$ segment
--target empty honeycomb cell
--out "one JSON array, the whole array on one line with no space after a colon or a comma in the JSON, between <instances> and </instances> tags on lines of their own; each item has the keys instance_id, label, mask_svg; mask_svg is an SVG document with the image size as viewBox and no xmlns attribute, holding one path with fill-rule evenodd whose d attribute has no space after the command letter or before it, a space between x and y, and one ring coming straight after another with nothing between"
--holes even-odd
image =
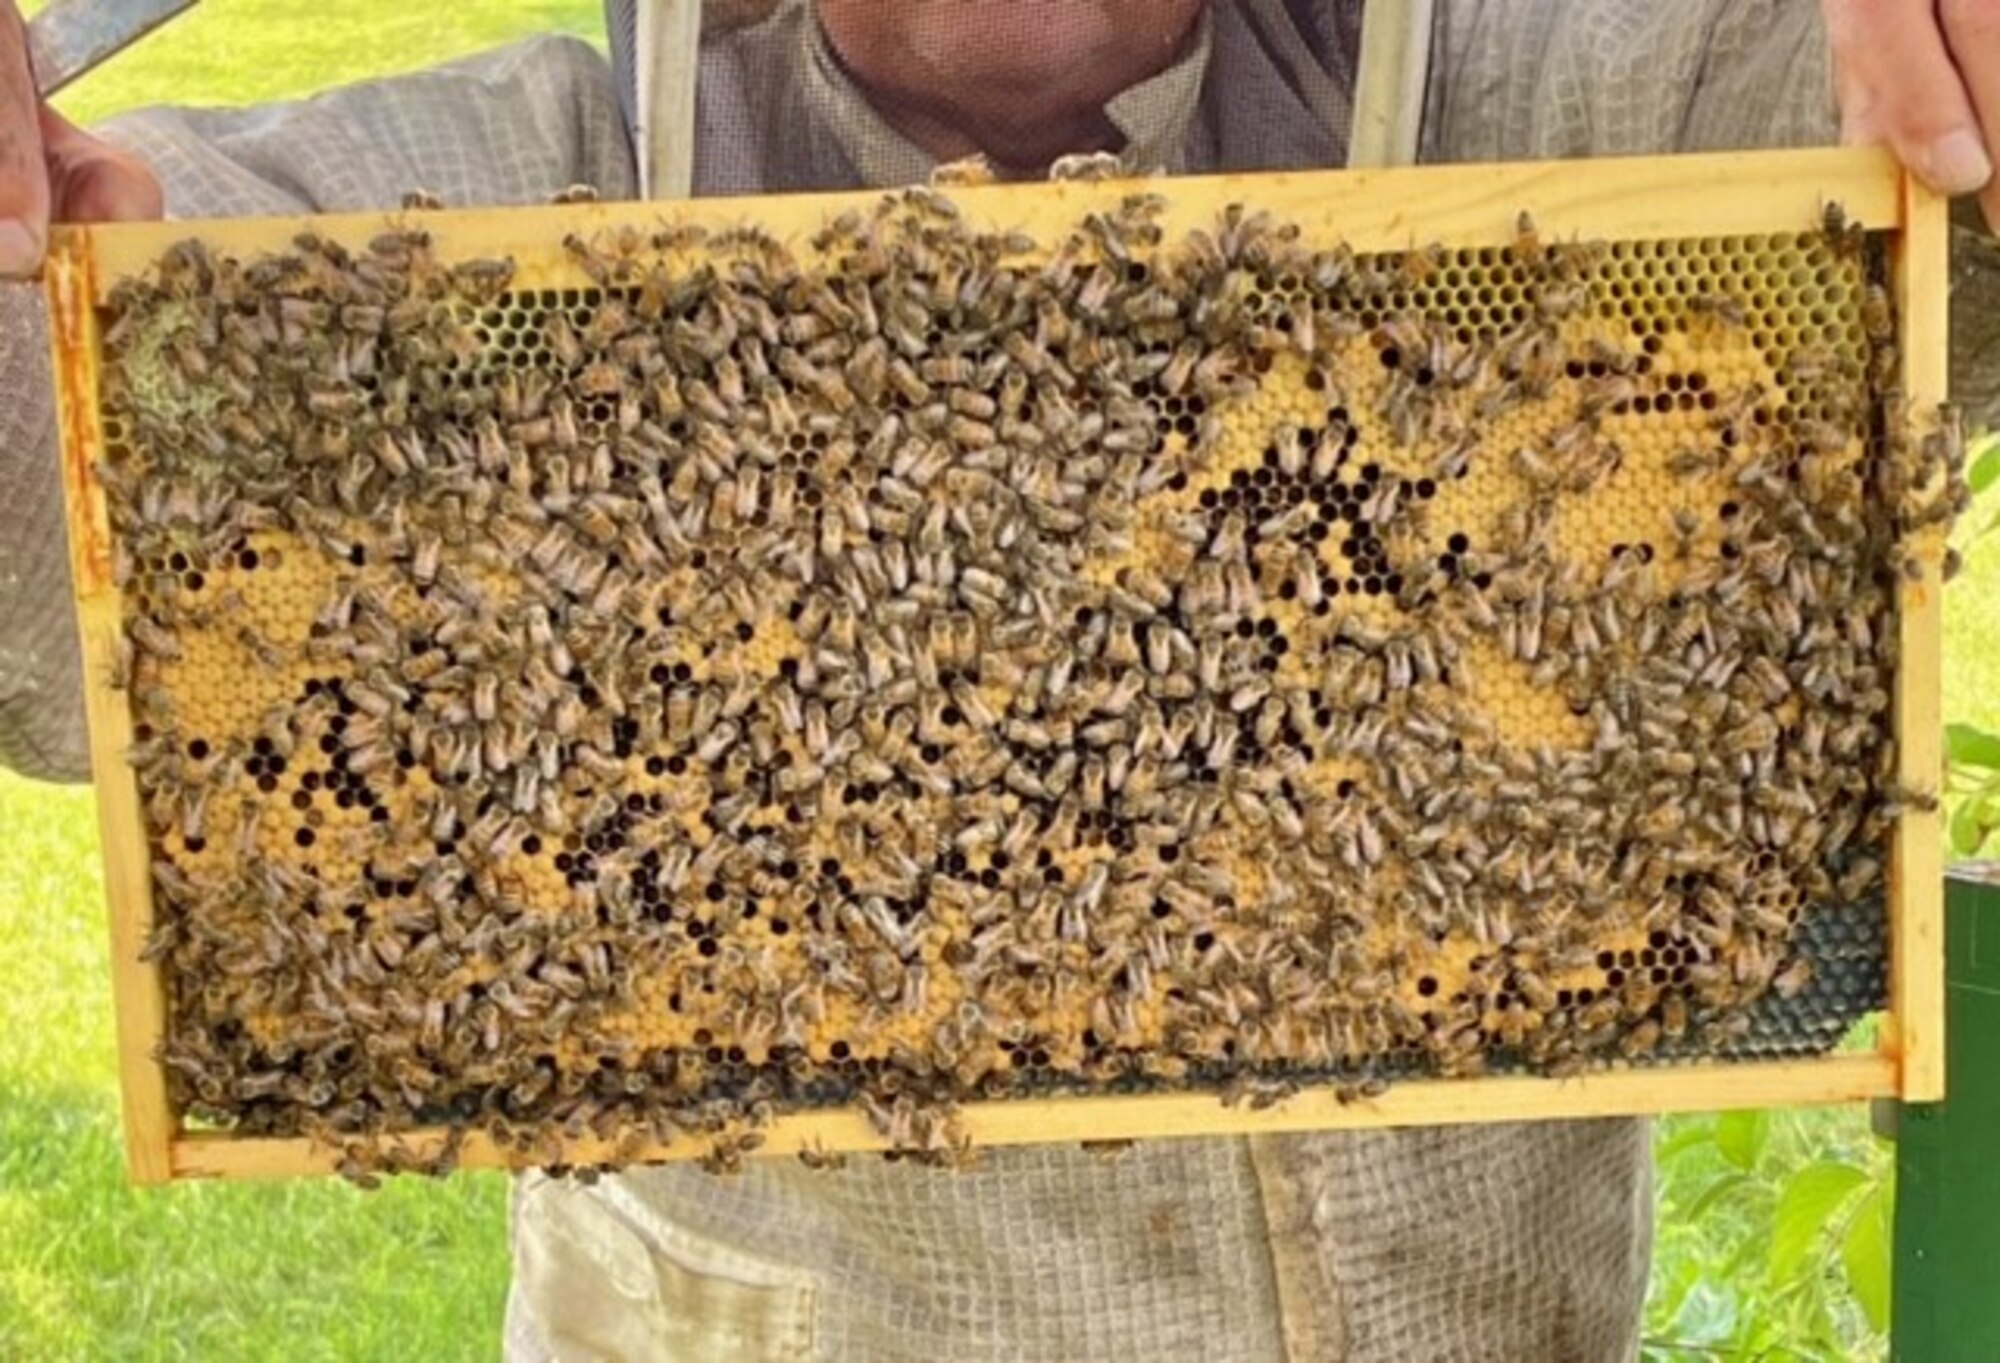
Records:
<instances>
[{"instance_id":1,"label":"empty honeycomb cell","mask_svg":"<svg viewBox=\"0 0 2000 1363\"><path fill-rule=\"evenodd\" d=\"M1860 316L1880 255L1821 235L1442 251L1324 265L1269 225L1218 232L1233 258L1163 243L1108 251L1094 231L1155 238L1143 200L998 278L992 238L898 198L859 236L833 226L809 256L756 240L621 247L593 267L622 286L513 290L485 265L426 276L380 259L390 289L441 289L397 345L345 317L328 334L395 360L328 456L324 423L299 424L324 376L262 363L255 410L185 374L171 338L206 306L174 262L120 293L104 384L113 461L158 491L110 500L130 559L136 763L156 859L173 1101L190 1118L259 1133L367 1135L496 1112L525 1132L607 1109L624 1124L856 1101L912 1123L965 1098L1074 1089L1285 1083L1824 1050L1883 990L1879 815L1862 809L1845 844L1821 847L1798 832L1880 748L1871 726L1841 770L1785 761L1799 722L1763 723L1816 664L1798 640L1888 616L1883 585L1866 571L1820 582L1776 633L1722 579L1784 560L1787 515L1860 556L1882 553L1860 460L1889 417L1865 388L1880 356ZM219 487L247 511L212 538L183 510ZM1828 726L1853 725L1873 678L1813 699ZM178 436L191 405L228 430L226 459ZM283 904L297 931L267 934L258 904ZM274 275L279 310L313 302ZM1766 790L1734 771L1785 772Z\"/></svg>"}]
</instances>

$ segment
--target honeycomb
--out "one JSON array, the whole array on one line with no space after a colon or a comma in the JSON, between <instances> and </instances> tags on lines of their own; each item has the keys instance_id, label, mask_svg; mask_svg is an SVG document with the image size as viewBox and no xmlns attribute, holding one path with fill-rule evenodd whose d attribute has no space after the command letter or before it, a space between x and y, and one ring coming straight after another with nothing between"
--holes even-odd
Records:
<instances>
[{"instance_id":1,"label":"honeycomb","mask_svg":"<svg viewBox=\"0 0 2000 1363\"><path fill-rule=\"evenodd\" d=\"M678 226L567 239L574 287L527 287L509 259L449 259L414 214L360 246L302 233L289 251L239 260L191 240L113 288L100 314L106 490L130 645L120 666L155 872L152 940L169 1006L161 1057L181 1117L244 1135L311 1135L349 1145L426 1126L487 1130L527 1158L581 1134L711 1138L710 1164L729 1168L772 1113L859 1103L906 1154L962 1156L954 1105L976 1097L1194 1086L1260 1102L1307 1081L1362 1091L1405 1077L1821 1052L1884 996L1886 839L1899 806L1889 714L1902 540L1948 514L1957 450L1905 435L1879 241L1836 221L1788 235L1548 243L1525 217L1511 247L1359 254L1240 204L1203 230L1168 235L1143 188L1049 241L972 225L944 192L909 190L833 218L809 241Z\"/></svg>"}]
</instances>

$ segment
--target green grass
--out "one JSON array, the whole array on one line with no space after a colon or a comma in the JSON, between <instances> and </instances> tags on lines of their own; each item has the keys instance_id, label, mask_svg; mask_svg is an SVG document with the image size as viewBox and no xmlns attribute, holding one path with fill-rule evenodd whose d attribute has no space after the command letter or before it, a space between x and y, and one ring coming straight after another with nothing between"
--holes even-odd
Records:
<instances>
[{"instance_id":1,"label":"green grass","mask_svg":"<svg viewBox=\"0 0 2000 1363\"><path fill-rule=\"evenodd\" d=\"M578 35L602 44L602 0L457 0L453 3L429 3L425 0L332 0L313 6L290 0L205 0L200 5L63 92L57 103L69 117L87 123L121 111L153 105L241 105L296 97L352 81L420 69L457 56L494 47L533 33L556 32ZM46 0L28 0L24 10L32 15Z\"/></svg>"},{"instance_id":2,"label":"green grass","mask_svg":"<svg viewBox=\"0 0 2000 1363\"><path fill-rule=\"evenodd\" d=\"M128 1189L120 1162L112 1019L94 810L89 791L41 787L0 772L0 1359L443 1359L494 1356L506 1281L503 1178L462 1174L445 1183L398 1179L373 1195L328 1182ZM1647 1330L1656 1359L1736 1357L1742 1340L1776 1358L1819 1356L1804 1335L1785 1342L1784 1329L1833 1329L1843 1358L1881 1354L1882 1339L1836 1291L1803 1303L1795 1287L1771 1281L1767 1252L1789 1175L1813 1159L1846 1158L1882 1177L1889 1156L1870 1138L1861 1108L1792 1111L1762 1124L1694 1116L1660 1122L1660 1219ZM434 6L402 0L345 0L315 8L287 0L207 0L196 11L64 93L63 109L83 122L154 103L241 105L422 66L537 31L602 36L595 0L511 0ZM2000 639L1986 624L2000 617L2000 544L1969 545L1967 574L1946 596L1945 714L2000 730Z\"/></svg>"}]
</instances>

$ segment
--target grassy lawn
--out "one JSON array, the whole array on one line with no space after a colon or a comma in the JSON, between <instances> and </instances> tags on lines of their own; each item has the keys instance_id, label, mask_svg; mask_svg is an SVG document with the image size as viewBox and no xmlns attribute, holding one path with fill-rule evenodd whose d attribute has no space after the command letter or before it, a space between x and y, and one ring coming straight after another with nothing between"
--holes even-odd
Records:
<instances>
[{"instance_id":1,"label":"grassy lawn","mask_svg":"<svg viewBox=\"0 0 2000 1363\"><path fill-rule=\"evenodd\" d=\"M603 43L602 0L460 0L459 4L397 3L393 0L333 0L321 6L302 6L291 0L205 0L200 5L65 91L56 103L73 119L85 122L149 105L241 105L296 97L343 83L413 70L538 33L568 33ZM32 16L47 0L26 0L23 11Z\"/></svg>"},{"instance_id":2,"label":"grassy lawn","mask_svg":"<svg viewBox=\"0 0 2000 1363\"><path fill-rule=\"evenodd\" d=\"M443 1359L493 1356L505 1288L504 1179L463 1174L444 1184L400 1179L372 1196L332 1183L176 1187L139 1193L124 1186L118 1144L113 1036L93 804L88 790L49 789L0 773L0 1360L127 1358ZM1808 1339L1831 1331L1847 1357L1880 1352L1881 1339L1838 1287L1825 1289L1831 1246L1799 1228L1793 1175L1810 1164L1844 1160L1881 1184L1889 1161L1857 1108L1745 1117L1672 1119L1659 1124L1660 1219L1649 1330L1652 1357L1818 1357ZM514 0L444 5L348 0L316 9L285 0L209 0L192 14L65 94L62 106L82 120L160 102L235 104L292 96L347 80L414 68L533 32L560 31L601 38L601 14L593 0ZM1947 597L1946 715L2000 729L2000 644L1982 624L2000 616L2000 546L1974 546L1966 575ZM1849 1205L1850 1220L1885 1208L1888 1191Z\"/></svg>"}]
</instances>

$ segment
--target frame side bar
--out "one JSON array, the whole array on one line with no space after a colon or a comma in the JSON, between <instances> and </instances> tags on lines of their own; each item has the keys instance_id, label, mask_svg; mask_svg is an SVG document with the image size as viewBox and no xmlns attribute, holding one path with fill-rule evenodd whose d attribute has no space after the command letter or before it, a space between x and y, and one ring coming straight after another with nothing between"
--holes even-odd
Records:
<instances>
[{"instance_id":1,"label":"frame side bar","mask_svg":"<svg viewBox=\"0 0 2000 1363\"><path fill-rule=\"evenodd\" d=\"M1944 826L1942 810L1910 808L1897 820L1890 864L1891 944L1891 1012L1883 1042L1900 1063L1898 1093L1904 1102L1934 1101L1944 1096L1945 977L1943 931ZM1906 174L1902 178L1902 223L1895 248L1894 275L1903 393L1914 440L1932 428L1948 390L1949 203ZM1943 771L1941 583L1944 535L1933 529L1908 546L1922 566L1921 581L1900 580L1898 607L1899 648L1895 705L1899 782L1911 791L1937 792ZM1887 420L1904 420L1904 413L1890 411Z\"/></svg>"},{"instance_id":2,"label":"frame side bar","mask_svg":"<svg viewBox=\"0 0 2000 1363\"><path fill-rule=\"evenodd\" d=\"M78 613L95 795L104 854L125 1152L130 1176L138 1184L159 1184L171 1178L171 1149L176 1130L156 1049L166 1032L164 999L158 969L140 959L152 926L150 861L136 776L125 755L132 742L132 720L126 693L113 684L123 637L122 606L113 573L107 508L93 468L104 452L97 393L99 344L93 286L93 238L84 231L59 234L48 259L46 288L51 317L54 371L61 393L60 450L73 583Z\"/></svg>"}]
</instances>

